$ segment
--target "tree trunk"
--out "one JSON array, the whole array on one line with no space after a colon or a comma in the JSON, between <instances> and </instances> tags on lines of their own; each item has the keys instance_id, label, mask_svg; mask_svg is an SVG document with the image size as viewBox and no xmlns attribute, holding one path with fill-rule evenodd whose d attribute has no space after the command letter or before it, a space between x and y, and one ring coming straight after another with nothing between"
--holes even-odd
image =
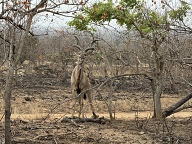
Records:
<instances>
[{"instance_id":1,"label":"tree trunk","mask_svg":"<svg viewBox=\"0 0 192 144\"><path fill-rule=\"evenodd\" d=\"M112 113L112 109L113 105L112 101L113 91L112 81L110 81L110 85L111 91L109 93L109 99L108 103L107 107L108 105L108 110L110 118L110 120L113 120L114 119Z\"/></svg>"},{"instance_id":2,"label":"tree trunk","mask_svg":"<svg viewBox=\"0 0 192 144\"><path fill-rule=\"evenodd\" d=\"M176 108L177 109L186 102L190 99L192 98L192 93L188 95L187 96L180 100L176 103L164 110L162 114L164 118L171 115L172 114L176 112Z\"/></svg>"},{"instance_id":3,"label":"tree trunk","mask_svg":"<svg viewBox=\"0 0 192 144\"><path fill-rule=\"evenodd\" d=\"M154 111L155 115L155 118L158 119L162 119L162 111L160 98L162 93L162 82L159 78L156 83L155 93L154 94L154 98L155 112Z\"/></svg>"},{"instance_id":4,"label":"tree trunk","mask_svg":"<svg viewBox=\"0 0 192 144\"><path fill-rule=\"evenodd\" d=\"M21 37L19 45L19 47L15 60L15 65L17 65L19 60L20 60L21 55L23 51L24 45L27 37L30 30L31 25L34 14L30 14L32 15L29 15L27 21L26 28L24 32Z\"/></svg>"},{"instance_id":5,"label":"tree trunk","mask_svg":"<svg viewBox=\"0 0 192 144\"><path fill-rule=\"evenodd\" d=\"M151 81L151 85L153 97L153 102L154 106L153 104L154 112L153 117L155 118L156 117L155 104L155 84L154 79L150 79Z\"/></svg>"},{"instance_id":6,"label":"tree trunk","mask_svg":"<svg viewBox=\"0 0 192 144\"><path fill-rule=\"evenodd\" d=\"M158 46L154 47L155 62L155 66L154 77L155 75L154 82L155 86L154 99L155 113L154 111L155 115L155 118L160 120L161 119L163 118L162 115L161 101L160 100L162 92L163 84L163 77L164 63L163 56L160 56L157 52L157 47Z\"/></svg>"},{"instance_id":7,"label":"tree trunk","mask_svg":"<svg viewBox=\"0 0 192 144\"><path fill-rule=\"evenodd\" d=\"M110 97L109 100L108 110L109 112L110 120L113 120L114 119L112 113L112 104L113 106L112 101L112 95L108 96Z\"/></svg>"},{"instance_id":8,"label":"tree trunk","mask_svg":"<svg viewBox=\"0 0 192 144\"><path fill-rule=\"evenodd\" d=\"M8 65L8 70L6 76L6 80L4 96L5 106L4 105L5 109L5 144L10 144L11 142L11 128L10 124L11 110L11 90L14 70L13 59L13 40L14 42L13 37L15 36L14 33L14 28L12 27L10 27L10 39L11 37L10 43L11 41L9 50Z\"/></svg>"},{"instance_id":9,"label":"tree trunk","mask_svg":"<svg viewBox=\"0 0 192 144\"><path fill-rule=\"evenodd\" d=\"M11 142L11 128L10 124L11 110L11 102L12 84L14 72L14 69L18 62L20 58L24 45L24 43L29 32L32 21L33 15L30 15L27 21L27 23L26 30L21 38L21 39L17 55L16 54L16 58L13 54L13 46L15 38L15 35L14 26L10 26L10 35L11 41L10 45L9 60L9 65L8 70L6 76L6 80L4 96L5 106L5 144L10 144ZM14 57L14 61L13 59Z\"/></svg>"},{"instance_id":10,"label":"tree trunk","mask_svg":"<svg viewBox=\"0 0 192 144\"><path fill-rule=\"evenodd\" d=\"M5 93L4 92L5 108L5 144L10 144L11 142L11 129L10 125L11 109L11 94L13 75L14 70L13 66L10 66L7 73L6 78Z\"/></svg>"}]
</instances>

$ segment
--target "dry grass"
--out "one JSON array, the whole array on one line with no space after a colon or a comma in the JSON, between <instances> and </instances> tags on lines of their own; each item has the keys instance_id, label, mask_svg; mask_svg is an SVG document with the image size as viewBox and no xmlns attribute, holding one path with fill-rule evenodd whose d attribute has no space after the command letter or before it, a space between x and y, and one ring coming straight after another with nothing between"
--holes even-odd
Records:
<instances>
[{"instance_id":1,"label":"dry grass","mask_svg":"<svg viewBox=\"0 0 192 144\"><path fill-rule=\"evenodd\" d=\"M65 93L67 94L65 95L69 97L64 97L61 93L64 91L60 90L51 90L49 91L44 92L44 97L40 96L43 94L33 94L33 96L31 96L30 95L31 101L26 101L25 99L26 95L23 92L19 91L14 91L15 96L13 95L14 99L12 101L12 115L14 118L18 116L22 116L31 117L29 116L38 118L46 116L48 114L55 116L58 115L58 116L63 115L76 115L79 108L78 102L74 107L74 100L70 100L70 94ZM126 119L126 117L134 118L135 111L139 111L141 115L141 119L145 113L145 117L147 117L152 114L153 108L153 103L152 98L146 97L148 98L142 97L141 98L140 93L134 93L134 95L130 93L122 93L122 95L127 95L126 97L119 99L114 99L113 101L113 105L112 110L115 114L117 118L121 118ZM108 114L108 108L105 100L95 100L94 102L94 106L96 110L97 114L98 112L100 116L107 116ZM172 104L179 100L179 98L175 96L176 97L167 98L163 97L161 100L163 109L164 108L166 108ZM173 115L179 117L179 114L181 114L181 117L186 116L192 116L192 111L189 109L184 112L179 113ZM84 111L87 113L87 116L90 116L90 108L88 103L85 103ZM3 113L3 102L1 98L1 105L0 109L1 109ZM119 97L121 97L121 93L118 93ZM106 95L106 93L102 93L102 95ZM126 112L127 114L132 116L126 116ZM53 97L53 99L50 98ZM189 103L191 102L190 100ZM124 117L122 116L125 115Z\"/></svg>"}]
</instances>

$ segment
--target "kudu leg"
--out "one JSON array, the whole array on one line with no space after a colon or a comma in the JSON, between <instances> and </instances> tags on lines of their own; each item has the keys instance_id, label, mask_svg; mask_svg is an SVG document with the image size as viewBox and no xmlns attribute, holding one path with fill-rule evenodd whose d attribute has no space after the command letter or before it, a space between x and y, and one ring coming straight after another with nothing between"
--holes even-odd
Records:
<instances>
[{"instance_id":1,"label":"kudu leg","mask_svg":"<svg viewBox=\"0 0 192 144\"><path fill-rule=\"evenodd\" d=\"M82 119L84 117L83 108L83 104L84 106L83 101L83 95L82 93L79 97L79 103L80 107L79 114L79 119L81 116L82 113Z\"/></svg>"},{"instance_id":2,"label":"kudu leg","mask_svg":"<svg viewBox=\"0 0 192 144\"><path fill-rule=\"evenodd\" d=\"M76 92L72 92L72 97L73 99L70 105L71 111L72 116L74 116L77 110L77 108L80 108L76 106L78 105L77 104L79 100L79 99L76 94Z\"/></svg>"},{"instance_id":3,"label":"kudu leg","mask_svg":"<svg viewBox=\"0 0 192 144\"><path fill-rule=\"evenodd\" d=\"M96 115L96 114L94 110L94 108L92 102L92 97L89 91L88 93L87 96L88 94L88 99L91 109L93 116L93 118L98 118L100 116Z\"/></svg>"}]
</instances>

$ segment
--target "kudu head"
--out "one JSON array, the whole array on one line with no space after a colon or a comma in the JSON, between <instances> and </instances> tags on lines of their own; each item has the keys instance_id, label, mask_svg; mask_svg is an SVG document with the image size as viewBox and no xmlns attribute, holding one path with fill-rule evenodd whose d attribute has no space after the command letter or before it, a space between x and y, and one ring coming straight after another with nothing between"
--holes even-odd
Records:
<instances>
[{"instance_id":1,"label":"kudu head","mask_svg":"<svg viewBox=\"0 0 192 144\"><path fill-rule=\"evenodd\" d=\"M80 53L76 56L78 56L77 63L77 64L81 64L79 65L83 64L84 60L85 59L87 55L91 54L94 50L93 45L97 40L98 42L98 39L93 40L90 46L91 47L89 47L85 49L82 48L79 43L79 39L76 35L75 37L77 41L77 44L74 45L74 47L78 48L79 52Z\"/></svg>"}]
</instances>

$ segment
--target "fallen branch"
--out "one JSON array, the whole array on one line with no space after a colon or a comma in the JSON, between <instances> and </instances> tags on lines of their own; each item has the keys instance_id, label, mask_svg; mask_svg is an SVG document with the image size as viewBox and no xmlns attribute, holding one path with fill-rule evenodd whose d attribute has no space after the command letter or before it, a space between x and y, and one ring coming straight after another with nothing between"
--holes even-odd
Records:
<instances>
[{"instance_id":1,"label":"fallen branch","mask_svg":"<svg viewBox=\"0 0 192 144\"><path fill-rule=\"evenodd\" d=\"M43 135L39 135L32 139L37 140L53 140L51 139L55 136L51 134L47 134Z\"/></svg>"},{"instance_id":2,"label":"fallen branch","mask_svg":"<svg viewBox=\"0 0 192 144\"><path fill-rule=\"evenodd\" d=\"M192 98L192 93L188 95L180 100L176 103L169 107L163 111L163 117L166 118L166 117L171 115L172 114L187 108L191 108L192 106L179 108L181 106L186 102Z\"/></svg>"},{"instance_id":3,"label":"fallen branch","mask_svg":"<svg viewBox=\"0 0 192 144\"><path fill-rule=\"evenodd\" d=\"M182 110L192 108L192 105L186 105L188 106L184 106L175 110L174 113L176 113L182 111Z\"/></svg>"},{"instance_id":4,"label":"fallen branch","mask_svg":"<svg viewBox=\"0 0 192 144\"><path fill-rule=\"evenodd\" d=\"M12 143L40 143L40 141L38 140L31 139L25 138L21 138L15 137L12 141Z\"/></svg>"},{"instance_id":5,"label":"fallen branch","mask_svg":"<svg viewBox=\"0 0 192 144\"><path fill-rule=\"evenodd\" d=\"M104 117L96 118L98 119L90 118L80 118L76 117L68 118L70 117L65 117L60 121L63 123L71 122L75 123L73 122L78 123L92 122L101 124L105 124L106 121L105 121Z\"/></svg>"}]
</instances>

